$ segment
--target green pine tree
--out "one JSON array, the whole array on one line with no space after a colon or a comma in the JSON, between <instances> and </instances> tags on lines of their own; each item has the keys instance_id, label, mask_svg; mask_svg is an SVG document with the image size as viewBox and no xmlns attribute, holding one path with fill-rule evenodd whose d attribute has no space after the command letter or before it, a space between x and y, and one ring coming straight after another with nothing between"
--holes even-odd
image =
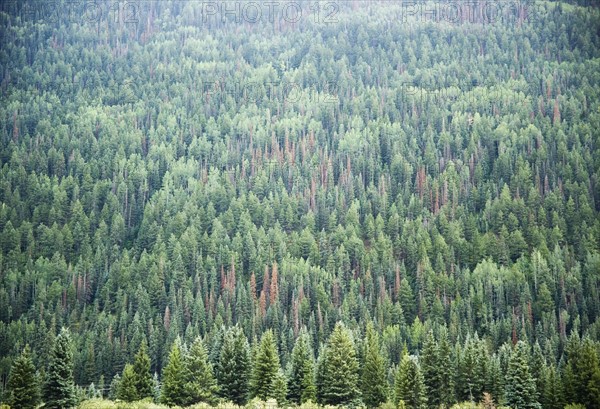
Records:
<instances>
[{"instance_id":1,"label":"green pine tree","mask_svg":"<svg viewBox=\"0 0 600 409\"><path fill-rule=\"evenodd\" d=\"M251 383L251 397L257 397L264 401L275 396L274 391L275 381L280 368L279 365L279 358L272 330L268 330L263 335L257 351L253 367Z\"/></svg>"},{"instance_id":2,"label":"green pine tree","mask_svg":"<svg viewBox=\"0 0 600 409\"><path fill-rule=\"evenodd\" d=\"M185 383L184 376L184 368L179 339L173 343L169 356L167 366L164 368L162 380L162 389L161 402L167 405L184 405L184 387Z\"/></svg>"},{"instance_id":3,"label":"green pine tree","mask_svg":"<svg viewBox=\"0 0 600 409\"><path fill-rule=\"evenodd\" d=\"M318 371L318 399L320 403L332 405L346 405L355 403L360 397L360 392L358 388L359 370L359 365L352 337L348 329L340 322L338 322L328 340L328 342L323 352L324 356L320 359Z\"/></svg>"},{"instance_id":4,"label":"green pine tree","mask_svg":"<svg viewBox=\"0 0 600 409\"><path fill-rule=\"evenodd\" d=\"M76 400L73 372L73 356L71 338L69 330L63 327L56 338L49 358L49 363L46 382L43 389L43 399L45 403L44 407L51 409L63 409L75 406Z\"/></svg>"},{"instance_id":5,"label":"green pine tree","mask_svg":"<svg viewBox=\"0 0 600 409\"><path fill-rule=\"evenodd\" d=\"M36 373L35 367L32 360L29 346L26 345L21 354L13 363L10 370L7 384L8 394L7 401L11 408L20 409L27 409L36 407L40 400L40 395L39 384Z\"/></svg>"},{"instance_id":6,"label":"green pine tree","mask_svg":"<svg viewBox=\"0 0 600 409\"><path fill-rule=\"evenodd\" d=\"M316 402L316 392L314 360L311 349L309 336L306 332L302 332L296 341L291 356L291 364L288 387L288 399L293 403L297 404L304 403L308 401Z\"/></svg>"},{"instance_id":7,"label":"green pine tree","mask_svg":"<svg viewBox=\"0 0 600 409\"><path fill-rule=\"evenodd\" d=\"M407 409L425 409L427 406L427 399L423 375L418 364L414 358L409 356L405 346L405 348L396 377L395 386L395 391L396 405L402 401Z\"/></svg>"},{"instance_id":8,"label":"green pine tree","mask_svg":"<svg viewBox=\"0 0 600 409\"><path fill-rule=\"evenodd\" d=\"M440 378L440 394L441 392L440 403L449 408L455 402L454 393L454 371L455 373L452 357L452 353L446 330L444 330L440 336L439 349L438 351L439 355L439 361L438 359Z\"/></svg>"},{"instance_id":9,"label":"green pine tree","mask_svg":"<svg viewBox=\"0 0 600 409\"><path fill-rule=\"evenodd\" d=\"M279 406L282 407L287 403L286 395L287 397L287 380L285 375L281 369L277 373L273 386L273 396L276 400Z\"/></svg>"},{"instance_id":10,"label":"green pine tree","mask_svg":"<svg viewBox=\"0 0 600 409\"><path fill-rule=\"evenodd\" d=\"M538 397L534 380L531 374L528 362L528 345L520 340L516 345L514 350L510 357L506 379L506 388L505 392L507 405L513 408L524 409L540 409L541 407L538 401Z\"/></svg>"},{"instance_id":11,"label":"green pine tree","mask_svg":"<svg viewBox=\"0 0 600 409\"><path fill-rule=\"evenodd\" d=\"M185 404L189 405L201 402L210 403L214 402L216 393L218 388L213 373L212 365L210 364L206 350L200 337L197 337L192 344L185 360L185 394L186 400Z\"/></svg>"},{"instance_id":12,"label":"green pine tree","mask_svg":"<svg viewBox=\"0 0 600 409\"><path fill-rule=\"evenodd\" d=\"M362 369L362 380L361 385L363 402L369 407L376 407L387 400L387 385L385 360L381 353L381 349L379 341L379 336L370 322L367 327L364 357L364 365Z\"/></svg>"},{"instance_id":13,"label":"green pine tree","mask_svg":"<svg viewBox=\"0 0 600 409\"><path fill-rule=\"evenodd\" d=\"M139 400L139 395L135 385L136 377L133 365L129 364L126 364L123 371L121 379L118 386L116 398L127 402L131 402Z\"/></svg>"},{"instance_id":14,"label":"green pine tree","mask_svg":"<svg viewBox=\"0 0 600 409\"><path fill-rule=\"evenodd\" d=\"M420 361L425 383L426 395L427 393L429 406L436 409L442 402L442 395L443 391L442 378L439 347L433 335L433 331L429 331L424 342L420 357Z\"/></svg>"},{"instance_id":15,"label":"green pine tree","mask_svg":"<svg viewBox=\"0 0 600 409\"><path fill-rule=\"evenodd\" d=\"M246 337L240 327L236 326L229 329L224 335L220 353L217 377L221 397L240 405L246 404L249 390L250 358L250 348Z\"/></svg>"},{"instance_id":16,"label":"green pine tree","mask_svg":"<svg viewBox=\"0 0 600 409\"><path fill-rule=\"evenodd\" d=\"M139 350L135 357L133 367L134 383L138 399L142 399L153 396L153 382L152 375L150 371L150 359L147 353L147 347L145 342L142 342Z\"/></svg>"}]
</instances>

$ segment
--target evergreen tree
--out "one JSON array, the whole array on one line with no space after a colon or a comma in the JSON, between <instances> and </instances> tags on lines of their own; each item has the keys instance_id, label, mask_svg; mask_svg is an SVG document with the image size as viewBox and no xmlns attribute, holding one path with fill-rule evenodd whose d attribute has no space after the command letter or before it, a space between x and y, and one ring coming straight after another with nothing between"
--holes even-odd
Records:
<instances>
[{"instance_id":1,"label":"evergreen tree","mask_svg":"<svg viewBox=\"0 0 600 409\"><path fill-rule=\"evenodd\" d=\"M253 366L251 384L251 397L257 397L264 401L275 396L275 382L279 369L279 358L272 330L268 330L262 336L260 344L258 348Z\"/></svg>"},{"instance_id":2,"label":"evergreen tree","mask_svg":"<svg viewBox=\"0 0 600 409\"><path fill-rule=\"evenodd\" d=\"M51 409L63 409L75 406L76 400L75 389L73 375L73 356L70 332L67 328L62 328L59 334L56 338L50 355L46 381L44 385L43 392L44 407Z\"/></svg>"},{"instance_id":3,"label":"evergreen tree","mask_svg":"<svg viewBox=\"0 0 600 409\"><path fill-rule=\"evenodd\" d=\"M20 409L28 409L36 407L40 400L40 395L39 384L36 373L35 367L32 360L29 346L26 345L21 354L13 363L11 367L7 383L8 394L7 401L11 408Z\"/></svg>"},{"instance_id":4,"label":"evergreen tree","mask_svg":"<svg viewBox=\"0 0 600 409\"><path fill-rule=\"evenodd\" d=\"M363 402L369 407L376 407L387 400L387 384L385 362L384 358L381 353L379 337L372 324L370 322L367 327L364 357L364 365L362 369L362 377L361 386Z\"/></svg>"},{"instance_id":5,"label":"evergreen tree","mask_svg":"<svg viewBox=\"0 0 600 409\"><path fill-rule=\"evenodd\" d=\"M441 335L439 345L439 358L438 362L439 366L440 394L440 403L449 408L455 402L454 395L454 374L455 372L452 359L452 353L449 341L448 340L447 332L444 330Z\"/></svg>"},{"instance_id":6,"label":"evergreen tree","mask_svg":"<svg viewBox=\"0 0 600 409\"><path fill-rule=\"evenodd\" d=\"M136 388L136 376L133 365L127 363L124 368L120 382L117 391L116 398L124 401L129 402L135 401L140 399L138 392Z\"/></svg>"},{"instance_id":7,"label":"evergreen tree","mask_svg":"<svg viewBox=\"0 0 600 409\"><path fill-rule=\"evenodd\" d=\"M405 346L405 348L396 377L395 384L395 396L397 406L401 401L407 409L425 409L427 406L427 398L423 376L420 368L415 358L409 356Z\"/></svg>"},{"instance_id":8,"label":"evergreen tree","mask_svg":"<svg viewBox=\"0 0 600 409\"><path fill-rule=\"evenodd\" d=\"M286 397L287 395L287 380L285 375L281 369L277 373L273 386L273 396L276 400L279 406L283 407L287 401Z\"/></svg>"},{"instance_id":9,"label":"evergreen tree","mask_svg":"<svg viewBox=\"0 0 600 409\"><path fill-rule=\"evenodd\" d=\"M536 390L535 381L531 375L528 360L528 346L522 341L518 341L510 357L506 379L506 402L508 406L521 409L540 409L541 405L539 404Z\"/></svg>"},{"instance_id":10,"label":"evergreen tree","mask_svg":"<svg viewBox=\"0 0 600 409\"><path fill-rule=\"evenodd\" d=\"M173 344L170 352L167 365L164 369L162 379L162 385L161 402L167 405L182 405L185 403L184 392L185 381L184 376L184 363L183 363L179 340L176 340Z\"/></svg>"},{"instance_id":11,"label":"evergreen tree","mask_svg":"<svg viewBox=\"0 0 600 409\"><path fill-rule=\"evenodd\" d=\"M237 326L229 329L225 334L223 340L217 374L217 379L221 396L239 405L245 404L248 398L249 386L248 380L250 373L250 349L246 338L241 328Z\"/></svg>"},{"instance_id":12,"label":"evergreen tree","mask_svg":"<svg viewBox=\"0 0 600 409\"><path fill-rule=\"evenodd\" d=\"M426 393L430 407L437 408L442 402L442 379L439 348L434 338L432 330L431 332L430 330L425 339L420 357L420 361L425 384Z\"/></svg>"},{"instance_id":13,"label":"evergreen tree","mask_svg":"<svg viewBox=\"0 0 600 409\"><path fill-rule=\"evenodd\" d=\"M150 359L147 353L147 348L144 340L141 345L139 350L135 357L133 367L134 383L137 394L137 399L142 399L153 396L153 384L152 375L150 371Z\"/></svg>"},{"instance_id":14,"label":"evergreen tree","mask_svg":"<svg viewBox=\"0 0 600 409\"><path fill-rule=\"evenodd\" d=\"M311 350L309 337L306 332L302 332L296 341L291 356L290 370L288 388L288 398L292 403L299 404L309 401L316 402L316 391L314 361Z\"/></svg>"},{"instance_id":15,"label":"evergreen tree","mask_svg":"<svg viewBox=\"0 0 600 409\"><path fill-rule=\"evenodd\" d=\"M354 344L350 333L341 322L338 322L328 340L323 358L319 363L318 398L321 404L338 405L344 405L353 404L360 399L360 392L358 388L359 366Z\"/></svg>"},{"instance_id":16,"label":"evergreen tree","mask_svg":"<svg viewBox=\"0 0 600 409\"><path fill-rule=\"evenodd\" d=\"M207 352L200 337L196 337L190 348L185 360L185 394L186 400L185 404L189 405L201 402L209 403L213 403L218 388L213 373L212 366L209 361Z\"/></svg>"}]
</instances>

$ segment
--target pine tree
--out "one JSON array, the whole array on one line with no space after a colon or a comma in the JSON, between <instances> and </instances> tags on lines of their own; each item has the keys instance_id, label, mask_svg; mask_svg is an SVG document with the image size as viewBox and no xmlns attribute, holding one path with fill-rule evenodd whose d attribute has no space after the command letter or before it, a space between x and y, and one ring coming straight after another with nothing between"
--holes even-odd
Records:
<instances>
[{"instance_id":1,"label":"pine tree","mask_svg":"<svg viewBox=\"0 0 600 409\"><path fill-rule=\"evenodd\" d=\"M544 372L543 383L544 386L541 392L541 398L540 400L544 409L563 409L565 405L565 401L563 391L563 384L560 377L560 373L556 369L554 365L549 365Z\"/></svg>"},{"instance_id":2,"label":"pine tree","mask_svg":"<svg viewBox=\"0 0 600 409\"><path fill-rule=\"evenodd\" d=\"M162 389L161 402L167 405L180 405L184 404L184 387L185 383L184 376L184 363L183 363L179 339L173 343L169 356L167 365L164 369L162 379Z\"/></svg>"},{"instance_id":3,"label":"pine tree","mask_svg":"<svg viewBox=\"0 0 600 409\"><path fill-rule=\"evenodd\" d=\"M274 381L273 388L273 396L276 400L279 406L282 407L286 404L287 400L286 401L287 391L287 380L285 375L282 370L279 370Z\"/></svg>"},{"instance_id":4,"label":"pine tree","mask_svg":"<svg viewBox=\"0 0 600 409\"><path fill-rule=\"evenodd\" d=\"M332 405L346 405L355 403L360 397L360 392L358 388L359 369L359 365L353 341L350 333L341 322L338 322L329 338L323 358L319 363L319 367L318 398L321 403Z\"/></svg>"},{"instance_id":5,"label":"pine tree","mask_svg":"<svg viewBox=\"0 0 600 409\"><path fill-rule=\"evenodd\" d=\"M396 377L395 386L395 396L397 406L402 401L407 409L425 409L427 406L427 399L423 375L418 364L414 358L409 356L405 346L405 348Z\"/></svg>"},{"instance_id":6,"label":"pine tree","mask_svg":"<svg viewBox=\"0 0 600 409\"><path fill-rule=\"evenodd\" d=\"M262 336L260 344L258 348L253 367L251 385L251 396L265 401L269 398L275 397L274 385L279 371L279 358L272 330L268 330Z\"/></svg>"},{"instance_id":7,"label":"pine tree","mask_svg":"<svg viewBox=\"0 0 600 409\"><path fill-rule=\"evenodd\" d=\"M376 407L387 400L387 384L385 362L384 358L381 353L378 335L371 322L367 327L365 347L364 364L362 371L362 394L363 402L369 407Z\"/></svg>"},{"instance_id":8,"label":"pine tree","mask_svg":"<svg viewBox=\"0 0 600 409\"><path fill-rule=\"evenodd\" d=\"M506 378L506 402L508 406L523 409L540 409L541 407L537 399L537 393L535 385L535 381L531 375L528 360L528 346L523 341L519 341L516 345L514 350L509 360L508 370Z\"/></svg>"},{"instance_id":9,"label":"pine tree","mask_svg":"<svg viewBox=\"0 0 600 409\"><path fill-rule=\"evenodd\" d=\"M314 367L314 361L311 350L309 337L307 333L303 331L297 339L292 351L291 360L291 364L288 387L288 399L293 403L298 404L310 401L316 402L316 391Z\"/></svg>"},{"instance_id":10,"label":"pine tree","mask_svg":"<svg viewBox=\"0 0 600 409\"><path fill-rule=\"evenodd\" d=\"M132 402L140 399L138 392L136 388L136 376L133 365L127 363L124 368L120 382L117 391L116 398L127 402Z\"/></svg>"},{"instance_id":11,"label":"pine tree","mask_svg":"<svg viewBox=\"0 0 600 409\"><path fill-rule=\"evenodd\" d=\"M75 389L73 375L73 356L71 338L69 330L63 327L56 338L49 358L49 364L47 372L47 379L43 389L43 399L45 403L44 407L51 409L63 409L75 406L76 402Z\"/></svg>"},{"instance_id":12,"label":"pine tree","mask_svg":"<svg viewBox=\"0 0 600 409\"><path fill-rule=\"evenodd\" d=\"M236 326L229 329L224 336L219 360L217 381L220 389L220 393L222 397L239 405L245 404L247 400L249 389L249 384L248 380L250 372L250 351L247 339L240 327Z\"/></svg>"},{"instance_id":13,"label":"pine tree","mask_svg":"<svg viewBox=\"0 0 600 409\"><path fill-rule=\"evenodd\" d=\"M147 353L147 348L144 340L141 345L139 350L135 357L133 366L134 384L137 394L137 399L142 399L153 396L153 384L152 375L150 371L150 359Z\"/></svg>"},{"instance_id":14,"label":"pine tree","mask_svg":"<svg viewBox=\"0 0 600 409\"><path fill-rule=\"evenodd\" d=\"M213 373L212 366L209 361L207 352L200 337L197 337L192 344L185 360L185 394L186 400L185 404L189 405L201 402L209 403L210 404L214 402L215 395L218 389Z\"/></svg>"},{"instance_id":15,"label":"pine tree","mask_svg":"<svg viewBox=\"0 0 600 409\"><path fill-rule=\"evenodd\" d=\"M450 407L455 402L454 393L454 372L455 372L452 359L452 353L447 333L444 329L440 337L439 350L439 357L440 387L441 396L440 397L440 402L447 407Z\"/></svg>"},{"instance_id":16,"label":"pine tree","mask_svg":"<svg viewBox=\"0 0 600 409\"><path fill-rule=\"evenodd\" d=\"M20 409L27 409L36 407L40 400L40 394L39 385L34 364L31 357L29 345L26 345L21 354L13 363L11 367L7 383L8 394L7 401L11 408Z\"/></svg>"},{"instance_id":17,"label":"pine tree","mask_svg":"<svg viewBox=\"0 0 600 409\"><path fill-rule=\"evenodd\" d=\"M439 347L434 338L432 330L431 332L430 330L425 339L420 357L420 361L425 383L426 393L430 407L437 408L442 402L442 382Z\"/></svg>"}]
</instances>

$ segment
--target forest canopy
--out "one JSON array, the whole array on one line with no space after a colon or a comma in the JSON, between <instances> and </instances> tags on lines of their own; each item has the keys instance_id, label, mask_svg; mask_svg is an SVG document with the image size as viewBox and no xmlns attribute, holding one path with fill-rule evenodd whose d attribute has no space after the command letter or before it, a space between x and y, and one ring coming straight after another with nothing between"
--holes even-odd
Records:
<instances>
[{"instance_id":1,"label":"forest canopy","mask_svg":"<svg viewBox=\"0 0 600 409\"><path fill-rule=\"evenodd\" d=\"M599 407L600 395L600 8L586 1L509 1L493 7L488 2L314 1L281 2L113 1L78 2L26 0L0 3L0 402L12 407L71 407L89 398L134 401L145 399L166 405L246 403L252 399L287 404L447 408L465 401L516 408Z\"/></svg>"}]
</instances>

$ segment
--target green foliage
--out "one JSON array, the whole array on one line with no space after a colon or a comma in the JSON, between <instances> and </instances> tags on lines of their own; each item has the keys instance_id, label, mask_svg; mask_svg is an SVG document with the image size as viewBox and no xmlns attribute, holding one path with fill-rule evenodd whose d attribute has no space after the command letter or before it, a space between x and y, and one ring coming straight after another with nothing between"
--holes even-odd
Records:
<instances>
[{"instance_id":1,"label":"green foliage","mask_svg":"<svg viewBox=\"0 0 600 409\"><path fill-rule=\"evenodd\" d=\"M153 383L152 376L150 372L150 359L147 353L147 347L145 341L141 345L139 350L135 357L133 365L134 383L137 400L145 399L145 398L153 396Z\"/></svg>"},{"instance_id":2,"label":"green foliage","mask_svg":"<svg viewBox=\"0 0 600 409\"><path fill-rule=\"evenodd\" d=\"M268 330L263 334L254 359L252 371L250 388L252 397L256 397L265 401L269 398L275 398L275 384L280 368L279 361L279 357L272 330Z\"/></svg>"},{"instance_id":3,"label":"green foliage","mask_svg":"<svg viewBox=\"0 0 600 409\"><path fill-rule=\"evenodd\" d=\"M385 362L384 358L381 353L381 349L379 341L379 336L370 322L367 327L364 357L364 364L362 368L361 381L362 401L369 407L376 407L387 400L387 384Z\"/></svg>"},{"instance_id":4,"label":"green foliage","mask_svg":"<svg viewBox=\"0 0 600 409\"><path fill-rule=\"evenodd\" d=\"M225 331L237 325L253 343L271 329L279 359L289 375L288 396L292 403L316 400L315 381L304 351L294 364L293 348L304 327L318 362L327 362L325 343L339 320L355 334L366 334L366 322L376 323L387 382L370 386L361 367L358 384L366 402L378 402L401 360L403 342L420 359L431 406L481 399L485 391L503 403L510 358L505 345L519 341L539 345L528 364L542 405L559 409L567 401L588 405L598 399L598 341L600 337L600 96L595 85L600 67L599 10L584 0L520 2L519 7L502 7L503 18L482 22L484 10L460 2L456 21L448 21L448 8L435 2L407 7L399 2L301 2L301 18L292 24L280 6L254 23L245 22L255 9L238 3L237 16L212 15L202 1L96 2L90 7L75 1L64 13L50 1L22 0L0 6L0 67L0 378L4 383L23 346L29 342L40 381L46 381L56 330L68 325L72 332L72 379L54 388L68 390L75 382L78 398L98 391L101 378L112 380L111 399L127 362L133 364L139 396L149 396L149 375L156 374L150 393L157 400L159 379L164 379L171 345L182 338L181 365L187 367L187 346L202 336L223 397L245 403L254 366L244 357L238 369L231 356L221 362ZM366 368L367 338L356 343L358 361ZM590 340L588 345L568 341L571 333Z\"/></svg>"},{"instance_id":5,"label":"green foliage","mask_svg":"<svg viewBox=\"0 0 600 409\"><path fill-rule=\"evenodd\" d=\"M163 372L162 381L161 399L162 403L171 406L184 404L185 400L185 386L186 382L185 375L185 369L179 341L178 339L171 347L167 364Z\"/></svg>"},{"instance_id":6,"label":"green foliage","mask_svg":"<svg viewBox=\"0 0 600 409\"><path fill-rule=\"evenodd\" d=\"M54 409L64 409L72 407L76 404L74 379L73 378L73 359L72 342L69 329L63 327L55 340L50 354L46 378L46 381L43 387L43 399L45 408Z\"/></svg>"},{"instance_id":7,"label":"green foliage","mask_svg":"<svg viewBox=\"0 0 600 409\"><path fill-rule=\"evenodd\" d=\"M13 409L28 409L35 408L40 401L40 391L36 371L31 356L30 347L26 345L21 354L12 364L8 380L6 386L8 390L8 396L6 400Z\"/></svg>"},{"instance_id":8,"label":"green foliage","mask_svg":"<svg viewBox=\"0 0 600 409\"><path fill-rule=\"evenodd\" d=\"M355 346L350 331L345 327L343 323L338 322L335 327L329 338L323 354L323 359L319 362L317 382L317 395L320 402L329 405L347 405L354 404L360 397L360 390L358 389L359 373L359 363L356 354Z\"/></svg>"},{"instance_id":9,"label":"green foliage","mask_svg":"<svg viewBox=\"0 0 600 409\"><path fill-rule=\"evenodd\" d=\"M239 405L243 405L247 400L249 392L249 379L251 371L250 350L248 342L241 328L236 326L229 329L225 332L218 364L217 378L220 396Z\"/></svg>"},{"instance_id":10,"label":"green foliage","mask_svg":"<svg viewBox=\"0 0 600 409\"><path fill-rule=\"evenodd\" d=\"M315 369L314 360L308 334L304 331L296 340L291 356L291 366L288 385L287 384L288 393L287 397L292 403L299 404L310 401L315 402L316 398Z\"/></svg>"},{"instance_id":11,"label":"green foliage","mask_svg":"<svg viewBox=\"0 0 600 409\"><path fill-rule=\"evenodd\" d=\"M120 381L116 395L117 399L122 400L127 402L131 402L139 400L139 396L138 391L136 387L136 374L134 370L134 366L130 364L126 364Z\"/></svg>"},{"instance_id":12,"label":"green foliage","mask_svg":"<svg viewBox=\"0 0 600 409\"><path fill-rule=\"evenodd\" d=\"M520 340L516 345L509 360L508 371L506 377L506 402L509 407L514 407L528 409L539 409L541 406L538 401L538 395L535 384L535 380L532 378L528 362L529 353L527 344Z\"/></svg>"},{"instance_id":13,"label":"green foliage","mask_svg":"<svg viewBox=\"0 0 600 409\"><path fill-rule=\"evenodd\" d=\"M415 358L408 355L408 352L405 350L396 375L395 386L395 396L397 404L403 403L407 409L425 409L427 406L427 398L424 380L420 367Z\"/></svg>"},{"instance_id":14,"label":"green foliage","mask_svg":"<svg viewBox=\"0 0 600 409\"><path fill-rule=\"evenodd\" d=\"M186 400L185 404L189 405L202 402L211 404L214 403L218 388L213 373L212 365L208 360L208 355L205 349L201 337L196 337L189 350L185 360L185 373L184 377L186 381L184 388L185 392Z\"/></svg>"}]
</instances>

